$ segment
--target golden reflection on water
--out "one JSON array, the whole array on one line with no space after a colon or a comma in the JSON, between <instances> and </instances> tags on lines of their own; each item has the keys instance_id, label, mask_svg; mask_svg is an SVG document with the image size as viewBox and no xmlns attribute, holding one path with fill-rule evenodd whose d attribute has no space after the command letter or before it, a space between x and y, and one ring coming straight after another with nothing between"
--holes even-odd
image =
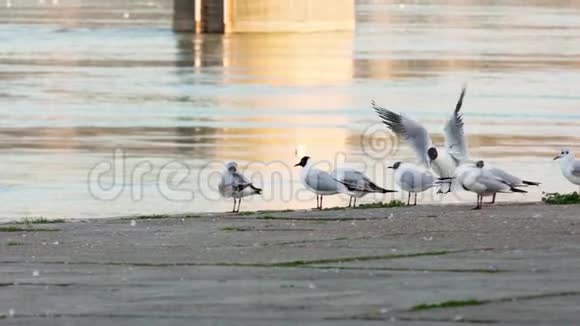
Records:
<instances>
[{"instance_id":1,"label":"golden reflection on water","mask_svg":"<svg viewBox=\"0 0 580 326\"><path fill-rule=\"evenodd\" d=\"M353 50L353 35L349 33L326 33L322 38L317 34L285 34L236 34L223 37L180 35L177 44L180 61L191 62L194 70L206 67L223 66L224 70L221 81L226 85L261 84L276 86L296 86L300 87L348 84L353 78L353 61L349 55ZM270 107L274 110L286 110L296 108L306 109L315 107L322 112L315 114L304 114L286 115L278 118L267 115L248 118L244 121L265 126L274 122L279 128L262 127L249 129L225 128L218 131L222 137L214 155L225 158L232 156L232 149L237 146L241 149L235 156L241 159L259 161L283 160L288 161L295 159L294 155L296 147L304 147L308 153L315 153L316 157L323 159L332 159L337 148L344 148L349 131L342 128L296 128L303 125L332 123L336 125L345 125L350 121L344 116L336 115L334 111L353 101L350 93L327 89L315 92L272 96L257 89L256 95L234 100L227 97L214 105L243 105L249 108ZM188 41L187 37L193 37L192 42ZM243 134L243 140L236 136Z\"/></svg>"},{"instance_id":2,"label":"golden reflection on water","mask_svg":"<svg viewBox=\"0 0 580 326\"><path fill-rule=\"evenodd\" d=\"M274 34L263 34L236 34L228 36L224 41L227 45L225 55L227 62L227 76L226 83L242 83L249 82L276 85L326 85L350 83L353 73L353 63L349 55L353 50L353 33L295 34L282 33ZM236 72L250 72L253 77L251 81L246 79L236 78Z\"/></svg>"}]
</instances>

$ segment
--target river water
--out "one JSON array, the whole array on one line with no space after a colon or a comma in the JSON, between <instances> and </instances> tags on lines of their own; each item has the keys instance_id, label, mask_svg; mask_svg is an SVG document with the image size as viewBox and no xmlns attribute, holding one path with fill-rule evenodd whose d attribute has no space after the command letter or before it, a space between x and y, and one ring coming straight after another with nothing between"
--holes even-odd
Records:
<instances>
[{"instance_id":1,"label":"river water","mask_svg":"<svg viewBox=\"0 0 580 326\"><path fill-rule=\"evenodd\" d=\"M67 217L99 217L140 214L215 211L231 210L231 202L216 196L217 173L225 162L233 160L264 190L264 196L243 201L242 210L314 207L314 197L303 191L294 165L304 153L333 165L351 164L361 168L381 185L393 187L391 173L384 167L397 160L414 161L412 150L380 125L370 106L371 100L421 121L430 131L436 143L443 143L442 130L464 83L469 84L464 109L471 156L502 167L528 179L543 182L542 189L531 189L528 195L503 195L501 200L532 201L541 199L541 192L568 191L577 189L563 178L552 159L563 145L580 150L580 2L568 1L357 1L357 30L353 33L260 34L208 35L175 34L171 30L171 0L0 0L0 195L2 219L30 216ZM473 202L473 195L461 193L443 198L429 192L419 199L423 202ZM344 195L326 198L326 206L343 205L348 200ZM363 202L404 197L402 193L393 197L369 196Z\"/></svg>"}]
</instances>

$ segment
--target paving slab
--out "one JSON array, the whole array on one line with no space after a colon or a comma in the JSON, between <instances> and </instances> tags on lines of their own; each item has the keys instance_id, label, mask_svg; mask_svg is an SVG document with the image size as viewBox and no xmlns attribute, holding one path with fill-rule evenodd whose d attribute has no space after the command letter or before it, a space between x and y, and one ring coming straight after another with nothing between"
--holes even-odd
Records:
<instances>
[{"instance_id":1,"label":"paving slab","mask_svg":"<svg viewBox=\"0 0 580 326\"><path fill-rule=\"evenodd\" d=\"M289 325L302 324L323 325L382 324L386 321L396 324L443 325L461 323L475 323L572 325L580 321L580 206L550 206L533 204L502 204L475 211L460 205L407 207L403 208L276 212L135 217L94 220L75 220L51 224L3 224L0 233L0 325L141 325L148 323L159 325Z\"/></svg>"}]
</instances>

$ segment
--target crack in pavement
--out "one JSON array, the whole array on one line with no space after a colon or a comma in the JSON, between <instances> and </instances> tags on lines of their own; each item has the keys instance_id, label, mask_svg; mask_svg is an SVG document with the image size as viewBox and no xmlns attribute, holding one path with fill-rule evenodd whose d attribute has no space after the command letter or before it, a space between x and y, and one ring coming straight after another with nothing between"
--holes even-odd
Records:
<instances>
[{"instance_id":1,"label":"crack in pavement","mask_svg":"<svg viewBox=\"0 0 580 326\"><path fill-rule=\"evenodd\" d=\"M432 319L428 317L413 317L397 314L413 314L424 311L450 309L458 309L478 306L490 304L496 304L523 301L551 298L573 296L580 296L580 290L573 291L567 291L548 293L514 296L491 299L484 299L480 300L474 299L464 300L470 304L446 306L446 302L463 302L460 300L454 300L431 304L424 304L405 309L393 310L389 316L379 312L373 313L369 313L342 318L340 316L337 320L351 319L354 320L373 320L396 321L428 321ZM447 319L445 318L432 321L452 322L475 323L484 323L489 321L485 321L474 319L470 319L465 316L460 318ZM492 320L488 322L494 323L507 322L505 321L496 321Z\"/></svg>"},{"instance_id":2,"label":"crack in pavement","mask_svg":"<svg viewBox=\"0 0 580 326\"><path fill-rule=\"evenodd\" d=\"M75 262L63 261L0 261L0 264L36 264L59 265L91 265L114 266L158 267L192 266L219 267L310 267L315 264L324 264L380 260L400 259L430 256L438 256L459 253L472 252L491 251L495 248L478 248L474 249L448 250L402 254L391 254L371 256L360 256L324 259L312 260L298 260L282 262L268 263L200 263L186 262L164 263L142 263L120 262L95 262L79 261Z\"/></svg>"}]
</instances>

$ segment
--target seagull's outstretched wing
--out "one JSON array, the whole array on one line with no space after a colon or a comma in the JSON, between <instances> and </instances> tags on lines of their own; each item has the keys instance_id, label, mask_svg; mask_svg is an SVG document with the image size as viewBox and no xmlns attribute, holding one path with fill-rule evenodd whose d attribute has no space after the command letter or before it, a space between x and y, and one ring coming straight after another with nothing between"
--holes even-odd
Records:
<instances>
[{"instance_id":1,"label":"seagull's outstretched wing","mask_svg":"<svg viewBox=\"0 0 580 326\"><path fill-rule=\"evenodd\" d=\"M429 161L427 153L428 149L432 146L432 141L426 129L418 123L409 118L391 111L379 106L373 101L372 102L373 108L385 124L396 134L401 137L404 137L411 145L417 156L419 163L427 165Z\"/></svg>"},{"instance_id":2,"label":"seagull's outstretched wing","mask_svg":"<svg viewBox=\"0 0 580 326\"><path fill-rule=\"evenodd\" d=\"M463 116L461 112L460 113L466 91L466 86L464 86L461 93L455 109L451 117L444 128L445 134L445 145L448 153L456 160L460 163L465 162L468 158L467 147L467 143L464 132L464 128Z\"/></svg>"}]
</instances>

